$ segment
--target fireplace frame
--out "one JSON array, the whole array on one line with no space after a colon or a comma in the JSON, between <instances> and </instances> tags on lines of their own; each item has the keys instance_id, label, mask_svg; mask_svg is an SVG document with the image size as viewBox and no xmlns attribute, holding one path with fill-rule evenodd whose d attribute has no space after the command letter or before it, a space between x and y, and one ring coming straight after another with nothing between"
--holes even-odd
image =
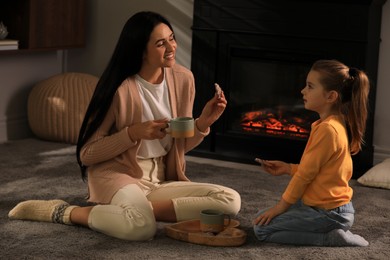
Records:
<instances>
[{"instance_id":1,"label":"fireplace frame","mask_svg":"<svg viewBox=\"0 0 390 260\"><path fill-rule=\"evenodd\" d=\"M354 178L358 178L373 165L373 121L375 109L375 101L378 57L379 53L382 7L386 0L320 0L316 1L304 0L223 0L194 0L193 36L191 68L195 77L197 88L197 94L194 107L194 114L199 115L205 103L213 94L213 85L215 81L221 85L229 102L229 91L231 87L229 80L230 53L238 48L254 49L270 56L278 56L285 61L297 62L297 58L309 66L317 59L337 59L351 66L360 68L366 71L372 84L369 99L369 113L363 150L353 157L354 167ZM212 131L199 146L189 153L189 155L246 163L254 163L254 158L277 159L295 163L299 162L307 140L280 139L276 137L226 132L229 113L225 113L212 127Z\"/></svg>"}]
</instances>

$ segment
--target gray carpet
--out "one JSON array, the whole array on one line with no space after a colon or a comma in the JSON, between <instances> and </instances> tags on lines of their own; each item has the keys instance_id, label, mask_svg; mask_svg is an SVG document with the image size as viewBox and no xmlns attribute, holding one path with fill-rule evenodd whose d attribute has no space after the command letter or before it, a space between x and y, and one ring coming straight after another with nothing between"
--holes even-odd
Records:
<instances>
[{"instance_id":1,"label":"gray carpet","mask_svg":"<svg viewBox=\"0 0 390 260\"><path fill-rule=\"evenodd\" d=\"M164 226L168 223L158 223L159 228L154 240L147 242L127 242L98 233L83 227L26 221L10 221L7 217L8 211L20 201L30 199L46 199L61 198L71 203L85 205L86 186L81 180L75 158L75 147L64 144L41 141L34 139L26 139L0 144L0 259L390 259L390 190L363 187L354 180L350 182L355 191L354 205L357 212L354 226L351 231L361 235L370 242L369 247L363 248L348 247L339 248L303 247L261 243L255 239L250 223L257 209L273 205L278 200L288 181L288 177L273 177L262 173L189 162L187 168L188 174L193 181L218 183L236 189L242 195L242 210L236 218L248 234L246 243L239 247L212 247L192 244L165 237Z\"/></svg>"}]
</instances>

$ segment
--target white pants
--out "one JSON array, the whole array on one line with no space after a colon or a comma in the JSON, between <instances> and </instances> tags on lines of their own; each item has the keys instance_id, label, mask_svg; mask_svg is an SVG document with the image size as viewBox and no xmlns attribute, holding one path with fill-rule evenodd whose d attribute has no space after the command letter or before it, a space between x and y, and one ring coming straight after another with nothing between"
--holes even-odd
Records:
<instances>
[{"instance_id":1,"label":"white pants","mask_svg":"<svg viewBox=\"0 0 390 260\"><path fill-rule=\"evenodd\" d=\"M234 190L223 186L205 183L199 183L182 181L154 183L143 180L138 185L134 184L128 185L118 191L113 197L110 205L98 205L94 207L90 213L89 220L89 228L117 238L136 241L152 239L156 231L156 222L150 202L172 200L176 215L177 221L181 221L199 218L200 210L208 208L223 210L226 214L235 215L239 212L241 205L240 195ZM141 166L145 172L144 176L150 176L150 170L158 172L163 165L153 159Z\"/></svg>"},{"instance_id":2,"label":"white pants","mask_svg":"<svg viewBox=\"0 0 390 260\"><path fill-rule=\"evenodd\" d=\"M152 239L156 231L156 223L152 208L141 189L135 184L128 185L118 191L113 197L109 205L100 205L94 206L90 213L88 220L89 227L93 230L103 233L110 236L126 240L139 241L148 240Z\"/></svg>"}]
</instances>

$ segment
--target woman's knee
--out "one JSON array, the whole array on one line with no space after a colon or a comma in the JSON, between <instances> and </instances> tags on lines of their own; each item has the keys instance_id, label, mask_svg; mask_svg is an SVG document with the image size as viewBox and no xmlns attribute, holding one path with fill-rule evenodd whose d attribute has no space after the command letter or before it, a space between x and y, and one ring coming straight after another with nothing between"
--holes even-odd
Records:
<instances>
[{"instance_id":1,"label":"woman's knee","mask_svg":"<svg viewBox=\"0 0 390 260\"><path fill-rule=\"evenodd\" d=\"M145 223L144 225L140 225L129 227L123 230L123 233L122 233L120 238L125 240L134 241L147 241L152 240L155 235L157 229L156 224L155 222L151 222L149 223Z\"/></svg>"},{"instance_id":2,"label":"woman's knee","mask_svg":"<svg viewBox=\"0 0 390 260\"><path fill-rule=\"evenodd\" d=\"M154 236L156 232L157 227L154 215L149 212L142 212L142 210L136 209L127 209L123 211L124 216L122 226L121 233L120 235L122 239L133 241L144 241L151 240Z\"/></svg>"},{"instance_id":3,"label":"woman's knee","mask_svg":"<svg viewBox=\"0 0 390 260\"><path fill-rule=\"evenodd\" d=\"M236 191L230 188L224 188L224 192L222 193L216 193L217 198L220 202L222 212L223 210L226 214L233 215L237 215L241 208L241 198L240 194Z\"/></svg>"},{"instance_id":4,"label":"woman's knee","mask_svg":"<svg viewBox=\"0 0 390 260\"><path fill-rule=\"evenodd\" d=\"M97 205L91 212L89 218L89 227L94 230L116 238L134 241L146 241L152 239L157 231L156 222L152 210L145 210L138 208L125 208L125 209L112 205Z\"/></svg>"}]
</instances>

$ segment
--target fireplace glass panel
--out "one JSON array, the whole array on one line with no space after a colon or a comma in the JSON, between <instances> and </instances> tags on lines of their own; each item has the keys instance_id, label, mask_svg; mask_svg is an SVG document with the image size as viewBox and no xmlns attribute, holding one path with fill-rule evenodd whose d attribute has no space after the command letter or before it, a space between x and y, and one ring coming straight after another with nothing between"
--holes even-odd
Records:
<instances>
[{"instance_id":1,"label":"fireplace glass panel","mask_svg":"<svg viewBox=\"0 0 390 260\"><path fill-rule=\"evenodd\" d=\"M304 62L291 62L291 60L269 59L231 55L230 63L229 84L230 88L229 93L228 118L227 131L230 132L280 137L306 140L309 134L311 123L318 118L317 114L304 108L301 91L305 87L306 77L311 65Z\"/></svg>"}]
</instances>

